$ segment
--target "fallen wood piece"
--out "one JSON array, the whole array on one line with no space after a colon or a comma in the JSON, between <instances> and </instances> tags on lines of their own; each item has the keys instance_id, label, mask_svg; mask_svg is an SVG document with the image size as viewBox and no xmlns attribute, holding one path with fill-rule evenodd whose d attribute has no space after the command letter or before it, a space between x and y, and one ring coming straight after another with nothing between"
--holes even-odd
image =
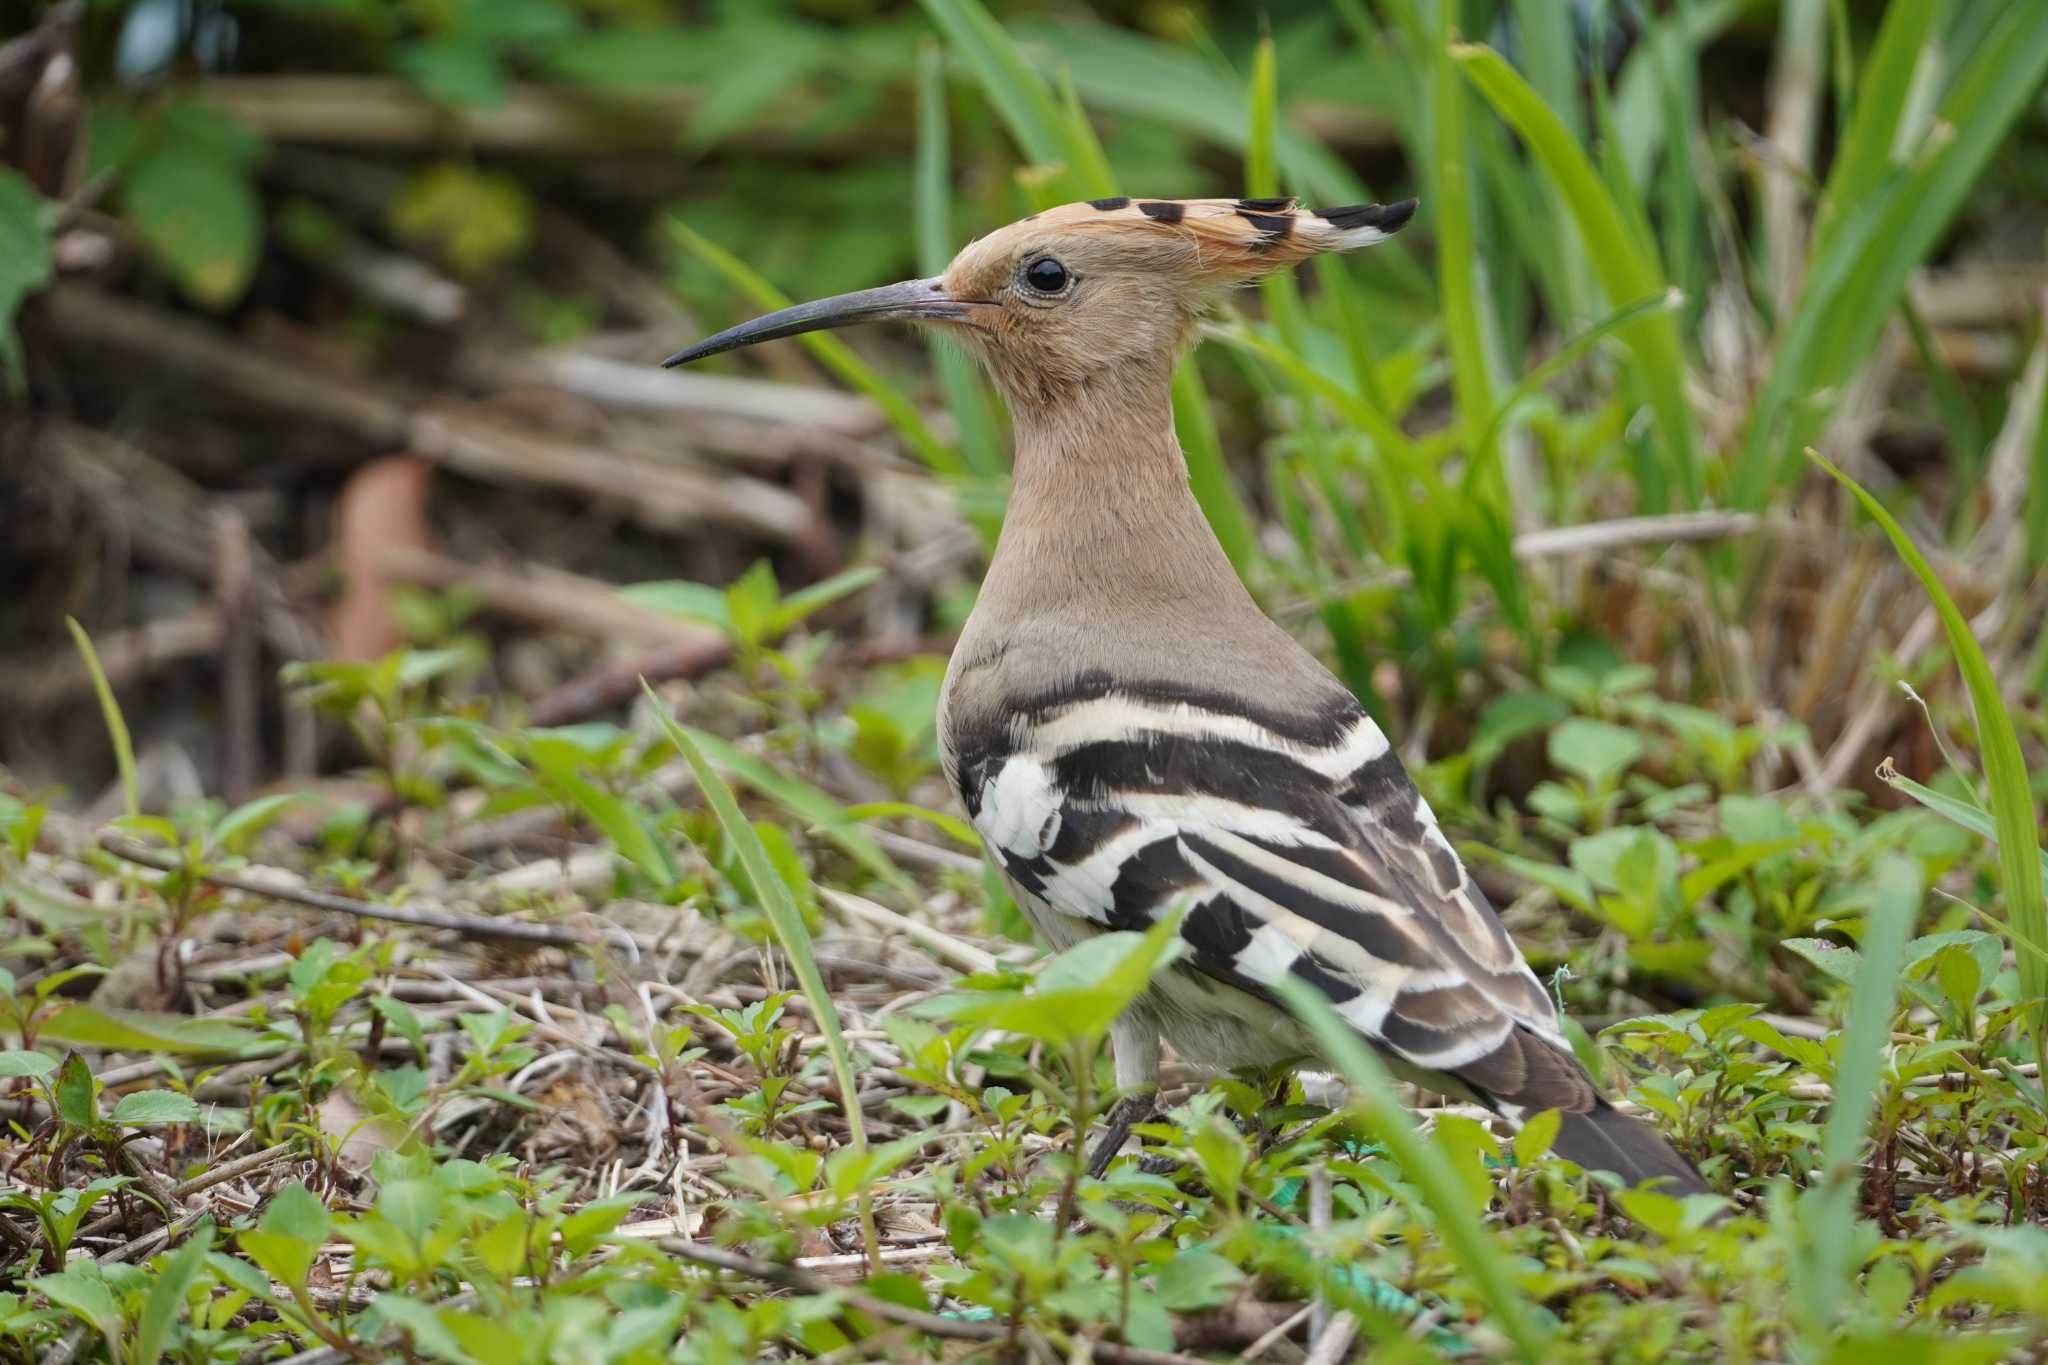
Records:
<instances>
[{"instance_id":1,"label":"fallen wood piece","mask_svg":"<svg viewBox=\"0 0 2048 1365\"><path fill-rule=\"evenodd\" d=\"M845 1305L873 1317L905 1326L930 1336L956 1340L984 1342L1007 1339L1013 1329L1005 1322L946 1317L875 1298L858 1290L835 1286L809 1271L793 1266L762 1260L708 1244L674 1237L655 1238L655 1243L662 1251L706 1267L739 1275L804 1294L837 1292ZM1200 1365L1199 1357L1092 1340L1087 1349L1095 1360L1135 1365Z\"/></svg>"},{"instance_id":2,"label":"fallen wood piece","mask_svg":"<svg viewBox=\"0 0 2048 1365\"><path fill-rule=\"evenodd\" d=\"M652 683L699 678L722 666L732 657L733 647L725 638L715 637L680 640L614 665L603 667L561 686L535 703L528 719L537 726L564 725L587 719L624 705L640 693L642 680Z\"/></svg>"},{"instance_id":3,"label":"fallen wood piece","mask_svg":"<svg viewBox=\"0 0 2048 1365\"><path fill-rule=\"evenodd\" d=\"M1516 559L1527 561L1648 544L1692 543L1718 540L1755 532L1763 523L1757 515L1748 512L1708 510L1693 512L1632 517L1537 530L1515 536L1511 549ZM1395 590L1411 585L1414 577L1406 565L1393 567L1334 587L1330 592L1375 588ZM1317 600L1297 600L1275 609L1280 615L1299 615L1316 610Z\"/></svg>"},{"instance_id":4,"label":"fallen wood piece","mask_svg":"<svg viewBox=\"0 0 2048 1365\"><path fill-rule=\"evenodd\" d=\"M527 82L512 83L501 100L487 106L448 107L429 100L409 82L385 77L341 75L243 76L214 76L193 86L195 99L250 126L272 141L397 148L440 146L511 150L524 154L581 152L611 155L636 151L670 156L685 143L704 100L702 92L670 84L625 93ZM741 137L740 146L820 149L808 123L818 107L813 99L782 100ZM846 126L839 136L871 155L878 140L902 139L900 120Z\"/></svg>"},{"instance_id":5,"label":"fallen wood piece","mask_svg":"<svg viewBox=\"0 0 2048 1365\"><path fill-rule=\"evenodd\" d=\"M373 903L302 887L282 879L296 877L282 869L267 869L277 881L225 872L209 872L206 879L214 884L280 902L359 917L455 933L468 937L491 938L563 947L587 946L600 942L617 942L613 932L597 933L442 910L413 910ZM101 849L125 861L166 872L181 870L180 860L137 846L112 833L103 833L97 841Z\"/></svg>"},{"instance_id":6,"label":"fallen wood piece","mask_svg":"<svg viewBox=\"0 0 2048 1365\"><path fill-rule=\"evenodd\" d=\"M109 683L117 689L167 664L217 654L224 636L218 610L208 605L183 616L155 621L125 630L99 634L94 647ZM47 709L91 690L94 683L84 661L68 652L0 679L0 687L15 705L27 710Z\"/></svg>"},{"instance_id":7,"label":"fallen wood piece","mask_svg":"<svg viewBox=\"0 0 2048 1365\"><path fill-rule=\"evenodd\" d=\"M567 630L600 639L619 638L672 647L727 648L723 635L673 615L637 605L622 596L615 585L539 565L518 569L466 563L443 554L411 546L387 547L377 560L380 571L392 580L437 590L459 588L475 596L484 610L501 617L541 628Z\"/></svg>"},{"instance_id":8,"label":"fallen wood piece","mask_svg":"<svg viewBox=\"0 0 2048 1365\"><path fill-rule=\"evenodd\" d=\"M757 422L823 428L848 437L871 437L889 430L880 408L866 398L827 388L759 379L660 369L657 355L639 363L576 351L539 351L502 361L480 362L501 380L546 384L608 407L634 411L695 414L741 418Z\"/></svg>"},{"instance_id":9,"label":"fallen wood piece","mask_svg":"<svg viewBox=\"0 0 2048 1365\"><path fill-rule=\"evenodd\" d=\"M810 546L833 539L831 532L798 495L780 486L740 474L713 474L671 463L624 457L603 447L528 434L468 412L439 409L420 413L411 423L410 449L441 465L482 481L527 483L568 490L615 505L634 521L666 532L721 522L768 540Z\"/></svg>"},{"instance_id":10,"label":"fallen wood piece","mask_svg":"<svg viewBox=\"0 0 2048 1365\"><path fill-rule=\"evenodd\" d=\"M777 485L738 474L715 474L655 460L626 458L602 447L531 434L476 413L444 407L429 410L389 388L278 359L213 328L88 286L66 285L48 292L43 311L53 330L74 346L148 361L153 374L224 394L250 410L340 426L377 454L404 449L480 480L521 482L568 490L612 503L634 521L667 531L713 523L733 525L761 538L796 545L819 564L832 563L831 533L801 497Z\"/></svg>"}]
</instances>

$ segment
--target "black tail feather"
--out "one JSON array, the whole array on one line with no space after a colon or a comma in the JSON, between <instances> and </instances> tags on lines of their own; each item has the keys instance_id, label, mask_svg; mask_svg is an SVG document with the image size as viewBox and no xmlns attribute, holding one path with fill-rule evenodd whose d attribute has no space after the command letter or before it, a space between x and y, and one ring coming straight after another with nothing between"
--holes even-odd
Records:
<instances>
[{"instance_id":1,"label":"black tail feather","mask_svg":"<svg viewBox=\"0 0 2048 1365\"><path fill-rule=\"evenodd\" d=\"M1662 1177L1661 1191L1675 1196L1712 1192L1696 1168L1650 1124L1624 1115L1602 1100L1588 1113L1561 1113L1562 1123L1551 1150L1586 1169L1611 1172L1633 1186Z\"/></svg>"}]
</instances>

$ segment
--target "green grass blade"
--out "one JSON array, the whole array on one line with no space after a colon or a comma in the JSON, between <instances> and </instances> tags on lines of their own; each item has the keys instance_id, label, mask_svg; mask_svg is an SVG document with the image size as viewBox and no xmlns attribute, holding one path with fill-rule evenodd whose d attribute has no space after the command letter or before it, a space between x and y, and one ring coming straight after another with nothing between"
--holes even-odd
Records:
<instances>
[{"instance_id":1,"label":"green grass blade","mask_svg":"<svg viewBox=\"0 0 2048 1365\"><path fill-rule=\"evenodd\" d=\"M945 270L956 247L950 220L950 131L946 107L942 57L936 45L928 42L919 48L916 70L917 133L913 173L913 212L919 273L934 277ZM927 343L939 387L957 427L961 454L970 473L987 481L1005 477L1008 464L993 403L971 359L938 336L931 336ZM994 525L983 524L978 528L992 545Z\"/></svg>"},{"instance_id":2,"label":"green grass blade","mask_svg":"<svg viewBox=\"0 0 2048 1365\"><path fill-rule=\"evenodd\" d=\"M1452 48L1453 59L1499 115L1522 138L1566 202L1611 305L1662 294L1667 285L1655 260L1645 254L1615 199L1560 119L1497 53L1481 45L1460 44ZM1636 357L1662 443L1667 466L1687 506L1697 506L1700 496L1700 458L1697 433L1684 391L1685 360L1675 321L1668 312L1655 310L1619 333Z\"/></svg>"},{"instance_id":3,"label":"green grass blade","mask_svg":"<svg viewBox=\"0 0 2048 1365\"><path fill-rule=\"evenodd\" d=\"M1032 42L1031 52L1042 55L1042 63L1069 70L1079 94L1097 111L1152 121L1236 152L1245 150L1248 129L1243 116L1249 98L1244 84L1190 51L1145 36L1091 23L1020 25L1018 31ZM1371 198L1365 186L1341 160L1313 139L1285 127L1275 130L1274 151L1280 174L1304 193L1328 203L1349 203ZM1377 257L1392 251L1394 242L1374 249Z\"/></svg>"},{"instance_id":4,"label":"green grass blade","mask_svg":"<svg viewBox=\"0 0 2048 1365\"><path fill-rule=\"evenodd\" d=\"M1934 790L1899 773L1887 762L1878 769L1878 778L1936 814L1995 843L1999 838L1997 823L1993 814L1976 805ZM2048 849L2037 849L2043 881L2044 893L2048 893Z\"/></svg>"},{"instance_id":5,"label":"green grass blade","mask_svg":"<svg viewBox=\"0 0 2048 1365\"><path fill-rule=\"evenodd\" d=\"M1877 1104L1884 1048L1889 1039L1898 981L1904 966L1906 945L1917 918L1923 890L1917 866L1909 859L1894 854L1879 865L1872 882L1872 902L1860 943L1861 963L1855 977L1838 1053L1828 1115L1822 1137L1822 1167L1818 1180L1802 1196L1808 1263L1792 1267L1793 1283L1809 1279L1797 1297L1812 1359L1821 1359L1853 1281L1854 1230L1860 1175L1857 1162Z\"/></svg>"},{"instance_id":6,"label":"green grass blade","mask_svg":"<svg viewBox=\"0 0 2048 1365\"><path fill-rule=\"evenodd\" d=\"M1825 253L1845 206L1863 202L1880 183L1891 164L1902 118L1923 50L1939 10L1934 4L1895 4L1887 7L1866 69L1857 90L1850 124L1836 155L1816 212L1812 255Z\"/></svg>"},{"instance_id":7,"label":"green grass blade","mask_svg":"<svg viewBox=\"0 0 2048 1365\"><path fill-rule=\"evenodd\" d=\"M1465 447L1475 460L1487 459L1478 442L1486 417L1496 407L1480 309L1474 197L1468 152L1471 144L1465 125L1465 93L1448 43L1439 43L1435 58L1432 88L1436 199L1431 215L1436 230L1438 289L1452 369L1453 389Z\"/></svg>"},{"instance_id":8,"label":"green grass blade","mask_svg":"<svg viewBox=\"0 0 2048 1365\"><path fill-rule=\"evenodd\" d=\"M1754 8L1745 0L1694 0L1651 24L1626 61L1612 94L1610 123L1617 138L1617 152L1635 183L1644 183L1651 174L1653 157L1672 144L1673 131L1667 122L1669 108L1668 85L1671 71L1698 69L1701 51Z\"/></svg>"},{"instance_id":9,"label":"green grass blade","mask_svg":"<svg viewBox=\"0 0 2048 1365\"><path fill-rule=\"evenodd\" d=\"M1068 69L1063 67L1057 72L1063 116L1062 130L1069 159L1084 193L1091 197L1107 197L1115 192L1116 181L1105 152L1096 136Z\"/></svg>"},{"instance_id":10,"label":"green grass blade","mask_svg":"<svg viewBox=\"0 0 2048 1365\"><path fill-rule=\"evenodd\" d=\"M2038 567L2048 562L2048 412L2037 423L2034 445L2029 462L2030 473L2025 510L2025 542L2029 565Z\"/></svg>"},{"instance_id":11,"label":"green grass blade","mask_svg":"<svg viewBox=\"0 0 2048 1365\"><path fill-rule=\"evenodd\" d=\"M1027 157L1061 162L1083 198L1115 194L1106 160L1087 121L1062 108L1011 39L976 0L923 0L926 9L959 51ZM1201 378L1191 358L1177 368L1172 389L1176 427L1187 461L1191 487L1232 564L1243 575L1256 554L1256 539L1250 518L1231 479L1209 412Z\"/></svg>"},{"instance_id":12,"label":"green grass blade","mask_svg":"<svg viewBox=\"0 0 2048 1365\"><path fill-rule=\"evenodd\" d=\"M2037 865L2039 846L2033 796L2014 724L1978 641L1928 561L1883 506L1852 479L1811 450L1807 456L1850 491L1882 529L1927 592L1943 624L1971 700L1997 834L1999 878L2006 905L2006 925L2014 938L2031 951L2015 953L2037 1057L2048 1075L2048 941L2048 900Z\"/></svg>"},{"instance_id":13,"label":"green grass blade","mask_svg":"<svg viewBox=\"0 0 2048 1365\"><path fill-rule=\"evenodd\" d=\"M977 84L1027 159L1046 166L1064 163L1066 147L1061 110L1041 78L1024 59L1010 38L977 0L922 0L923 8L974 77Z\"/></svg>"},{"instance_id":14,"label":"green grass blade","mask_svg":"<svg viewBox=\"0 0 2048 1365\"><path fill-rule=\"evenodd\" d=\"M1415 444L1385 413L1366 399L1316 369L1295 352L1242 324L1211 329L1207 336L1263 360L1296 387L1324 399L1340 417L1360 429L1403 467L1422 464L1415 452Z\"/></svg>"},{"instance_id":15,"label":"green grass blade","mask_svg":"<svg viewBox=\"0 0 2048 1365\"><path fill-rule=\"evenodd\" d=\"M1638 300L1619 309L1569 339L1552 355L1520 381L1498 405L1482 439L1482 443L1491 443L1515 408L1532 398L1597 342L1647 314L1656 311L1675 312L1684 306L1685 296L1675 288L1660 295Z\"/></svg>"},{"instance_id":16,"label":"green grass blade","mask_svg":"<svg viewBox=\"0 0 2048 1365\"><path fill-rule=\"evenodd\" d=\"M844 807L825 791L766 762L722 738L687 726L681 727L719 768L809 823L867 871L904 895L917 895L917 887L865 831L849 824Z\"/></svg>"},{"instance_id":17,"label":"green grass blade","mask_svg":"<svg viewBox=\"0 0 2048 1365\"><path fill-rule=\"evenodd\" d=\"M1485 1228L1467 1190L1442 1153L1415 1130L1411 1116L1393 1095L1391 1078L1353 1030L1341 1020L1324 997L1306 983L1286 975L1273 984L1283 1003L1307 1028L1320 1053L1333 1064L1349 1084L1351 1102L1371 1136L1384 1147L1407 1178L1414 1183L1437 1220L1437 1230L1487 1302L1494 1322L1513 1345L1516 1356L1531 1362L1547 1359L1547 1334L1515 1284L1508 1261Z\"/></svg>"},{"instance_id":18,"label":"green grass blade","mask_svg":"<svg viewBox=\"0 0 2048 1365\"><path fill-rule=\"evenodd\" d=\"M670 716L667 708L643 679L643 689L664 732L688 764L721 827L762 900L762 908L810 1006L824 1041L841 1095L851 1141L856 1148L866 1147L866 1135L850 1053L842 1033L834 1003L815 961L809 932L797 905L755 829L740 809L732 791L687 731Z\"/></svg>"},{"instance_id":19,"label":"green grass blade","mask_svg":"<svg viewBox=\"0 0 2048 1365\"><path fill-rule=\"evenodd\" d=\"M937 437L909 397L871 367L840 339L822 331L796 337L834 375L872 400L919 459L936 474L958 478L968 472L961 456ZM679 243L694 256L713 268L762 310L769 311L790 306L792 300L736 256L676 219L667 225Z\"/></svg>"},{"instance_id":20,"label":"green grass blade","mask_svg":"<svg viewBox=\"0 0 2048 1365\"><path fill-rule=\"evenodd\" d=\"M1248 132L1246 140L1244 181L1247 193L1254 197L1271 197L1279 194L1280 177L1275 143L1278 126L1278 83L1276 51L1271 35L1260 40L1255 52L1248 94Z\"/></svg>"},{"instance_id":21,"label":"green grass blade","mask_svg":"<svg viewBox=\"0 0 2048 1365\"><path fill-rule=\"evenodd\" d=\"M1807 289L1777 344L1770 379L1754 408L1729 499L1739 509L1761 508L1772 487L1799 475L1797 452L1817 434L1831 407L1815 395L1835 395L1870 350L1901 296L1911 271L1927 258L2018 116L2034 100L2048 67L2048 2L2030 0L2005 7L1951 84L1931 133L1908 167L1892 167L1881 184L1852 204L1845 200L1825 250L1809 262Z\"/></svg>"},{"instance_id":22,"label":"green grass blade","mask_svg":"<svg viewBox=\"0 0 2048 1365\"><path fill-rule=\"evenodd\" d=\"M131 737L120 707L88 635L74 618L67 615L65 621L89 673L115 755L124 801L124 813L131 819L140 815L139 788Z\"/></svg>"}]
</instances>

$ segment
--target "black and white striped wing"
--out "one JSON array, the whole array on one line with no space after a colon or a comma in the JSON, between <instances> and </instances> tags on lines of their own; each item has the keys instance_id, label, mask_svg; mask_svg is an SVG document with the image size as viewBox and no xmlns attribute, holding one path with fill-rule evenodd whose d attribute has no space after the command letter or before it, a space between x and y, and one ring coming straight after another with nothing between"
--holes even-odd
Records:
<instances>
[{"instance_id":1,"label":"black and white striped wing","mask_svg":"<svg viewBox=\"0 0 2048 1365\"><path fill-rule=\"evenodd\" d=\"M1186 963L1210 977L1270 1001L1272 982L1289 973L1317 987L1365 1038L1413 1069L1454 1078L1513 1117L1544 1108L1587 1111L1597 1096L1562 1037L1551 1001L1444 836L1378 727L1347 697L1313 716L1256 714L1239 699L1209 697L1175 686L1115 684L1096 677L1011 711L1007 734L965 738L955 758L955 783L992 854L1016 884L1058 912L1104 929L1142 929L1185 900Z\"/></svg>"}]
</instances>

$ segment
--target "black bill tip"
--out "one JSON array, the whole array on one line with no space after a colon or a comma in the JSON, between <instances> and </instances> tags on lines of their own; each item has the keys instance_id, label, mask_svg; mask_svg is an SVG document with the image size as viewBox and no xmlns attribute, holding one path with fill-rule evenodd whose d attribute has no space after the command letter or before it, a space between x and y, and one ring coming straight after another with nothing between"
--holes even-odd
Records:
<instances>
[{"instance_id":1,"label":"black bill tip","mask_svg":"<svg viewBox=\"0 0 2048 1365\"><path fill-rule=\"evenodd\" d=\"M1407 224L1417 210L1419 203L1417 199L1411 198L1389 204L1364 204L1321 210L1318 215L1335 227L1344 230L1371 228L1385 234L1392 234Z\"/></svg>"}]
</instances>

